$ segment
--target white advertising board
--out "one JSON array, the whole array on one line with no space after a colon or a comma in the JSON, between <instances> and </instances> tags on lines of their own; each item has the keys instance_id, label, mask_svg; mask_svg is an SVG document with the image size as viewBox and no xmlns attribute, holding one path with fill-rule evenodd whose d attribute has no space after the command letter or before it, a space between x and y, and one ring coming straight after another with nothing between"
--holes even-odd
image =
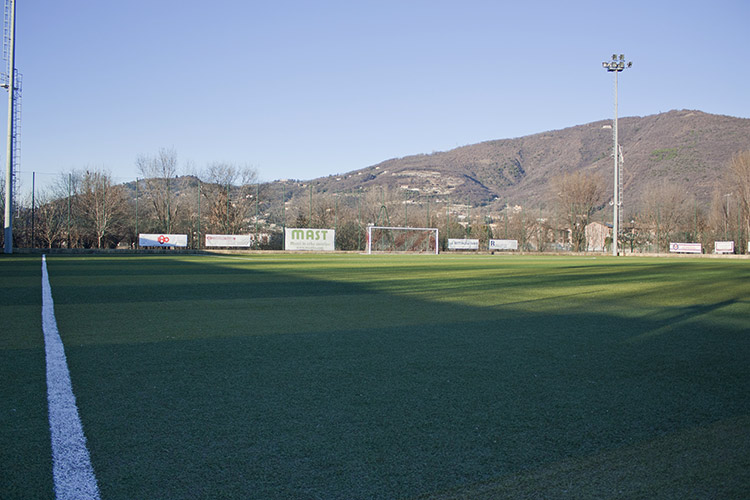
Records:
<instances>
[{"instance_id":1,"label":"white advertising board","mask_svg":"<svg viewBox=\"0 0 750 500\"><path fill-rule=\"evenodd\" d=\"M285 250L316 251L335 251L335 230L331 229L314 229L292 228L286 228L285 233Z\"/></svg>"},{"instance_id":2,"label":"white advertising board","mask_svg":"<svg viewBox=\"0 0 750 500\"><path fill-rule=\"evenodd\" d=\"M735 250L734 241L715 241L715 253L720 254L733 254Z\"/></svg>"},{"instance_id":3,"label":"white advertising board","mask_svg":"<svg viewBox=\"0 0 750 500\"><path fill-rule=\"evenodd\" d=\"M248 234L244 235L227 235L207 234L205 237L205 247L242 247L247 248L252 245L252 235Z\"/></svg>"},{"instance_id":4,"label":"white advertising board","mask_svg":"<svg viewBox=\"0 0 750 500\"><path fill-rule=\"evenodd\" d=\"M187 247L187 234L153 234L141 233L139 236L139 246L144 247Z\"/></svg>"},{"instance_id":5,"label":"white advertising board","mask_svg":"<svg viewBox=\"0 0 750 500\"><path fill-rule=\"evenodd\" d=\"M454 239L450 238L452 239L448 239L448 250L479 250L479 239Z\"/></svg>"},{"instance_id":6,"label":"white advertising board","mask_svg":"<svg viewBox=\"0 0 750 500\"><path fill-rule=\"evenodd\" d=\"M702 247L700 243L677 243L671 242L669 247L669 251L675 253L691 253L702 254Z\"/></svg>"},{"instance_id":7,"label":"white advertising board","mask_svg":"<svg viewBox=\"0 0 750 500\"><path fill-rule=\"evenodd\" d=\"M496 239L489 239L489 250L518 250L518 240Z\"/></svg>"}]
</instances>

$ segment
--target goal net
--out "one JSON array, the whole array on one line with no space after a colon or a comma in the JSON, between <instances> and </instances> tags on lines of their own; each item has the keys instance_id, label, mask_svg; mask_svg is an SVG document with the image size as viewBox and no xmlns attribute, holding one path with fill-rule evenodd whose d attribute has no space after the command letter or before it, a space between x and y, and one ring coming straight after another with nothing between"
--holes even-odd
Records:
<instances>
[{"instance_id":1,"label":"goal net","mask_svg":"<svg viewBox=\"0 0 750 500\"><path fill-rule=\"evenodd\" d=\"M431 253L438 254L438 228L391 227L377 226L370 225L367 229L367 253L371 254L374 252L399 252L422 253Z\"/></svg>"}]
</instances>

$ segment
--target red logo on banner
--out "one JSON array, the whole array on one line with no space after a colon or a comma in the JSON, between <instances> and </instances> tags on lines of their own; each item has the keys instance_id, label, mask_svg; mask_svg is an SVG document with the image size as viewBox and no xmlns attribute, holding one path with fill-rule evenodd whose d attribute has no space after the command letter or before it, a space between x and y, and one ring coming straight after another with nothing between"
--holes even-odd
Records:
<instances>
[{"instance_id":1,"label":"red logo on banner","mask_svg":"<svg viewBox=\"0 0 750 500\"><path fill-rule=\"evenodd\" d=\"M160 235L157 240L160 244L163 244L169 242L169 238L163 235Z\"/></svg>"}]
</instances>

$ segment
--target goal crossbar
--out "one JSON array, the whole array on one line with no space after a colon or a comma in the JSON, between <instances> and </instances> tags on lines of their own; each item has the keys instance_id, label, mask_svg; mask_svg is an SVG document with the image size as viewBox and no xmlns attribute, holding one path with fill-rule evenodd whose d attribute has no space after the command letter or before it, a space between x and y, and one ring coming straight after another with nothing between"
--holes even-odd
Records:
<instances>
[{"instance_id":1,"label":"goal crossbar","mask_svg":"<svg viewBox=\"0 0 750 500\"><path fill-rule=\"evenodd\" d=\"M408 231L421 231L434 233L435 251L436 256L439 252L439 232L438 228L416 227L390 226L383 226L367 225L367 254L372 254L372 246L373 240L372 233L372 229L379 230Z\"/></svg>"}]
</instances>

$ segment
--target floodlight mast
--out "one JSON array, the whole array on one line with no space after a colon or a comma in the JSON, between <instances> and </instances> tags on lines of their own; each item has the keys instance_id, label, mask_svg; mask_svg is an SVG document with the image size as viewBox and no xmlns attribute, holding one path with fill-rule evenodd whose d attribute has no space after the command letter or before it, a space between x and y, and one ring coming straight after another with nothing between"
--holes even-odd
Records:
<instances>
[{"instance_id":1,"label":"floodlight mast","mask_svg":"<svg viewBox=\"0 0 750 500\"><path fill-rule=\"evenodd\" d=\"M13 198L13 179L14 139L15 82L15 0L9 0L10 4L9 48L8 59L9 59L8 72L8 92L9 96L8 115L8 131L6 163L5 192L4 235L4 252L10 255L13 251L13 232L12 228Z\"/></svg>"},{"instance_id":2,"label":"floodlight mast","mask_svg":"<svg viewBox=\"0 0 750 500\"><path fill-rule=\"evenodd\" d=\"M611 61L604 61L601 66L609 72L614 72L614 109L613 132L614 183L613 206L613 249L612 247L613 256L619 256L618 240L620 212L622 204L620 194L622 190L619 159L620 153L618 138L618 73L622 71L626 68L632 67L632 62L625 62L625 58L624 54L613 54Z\"/></svg>"}]
</instances>

